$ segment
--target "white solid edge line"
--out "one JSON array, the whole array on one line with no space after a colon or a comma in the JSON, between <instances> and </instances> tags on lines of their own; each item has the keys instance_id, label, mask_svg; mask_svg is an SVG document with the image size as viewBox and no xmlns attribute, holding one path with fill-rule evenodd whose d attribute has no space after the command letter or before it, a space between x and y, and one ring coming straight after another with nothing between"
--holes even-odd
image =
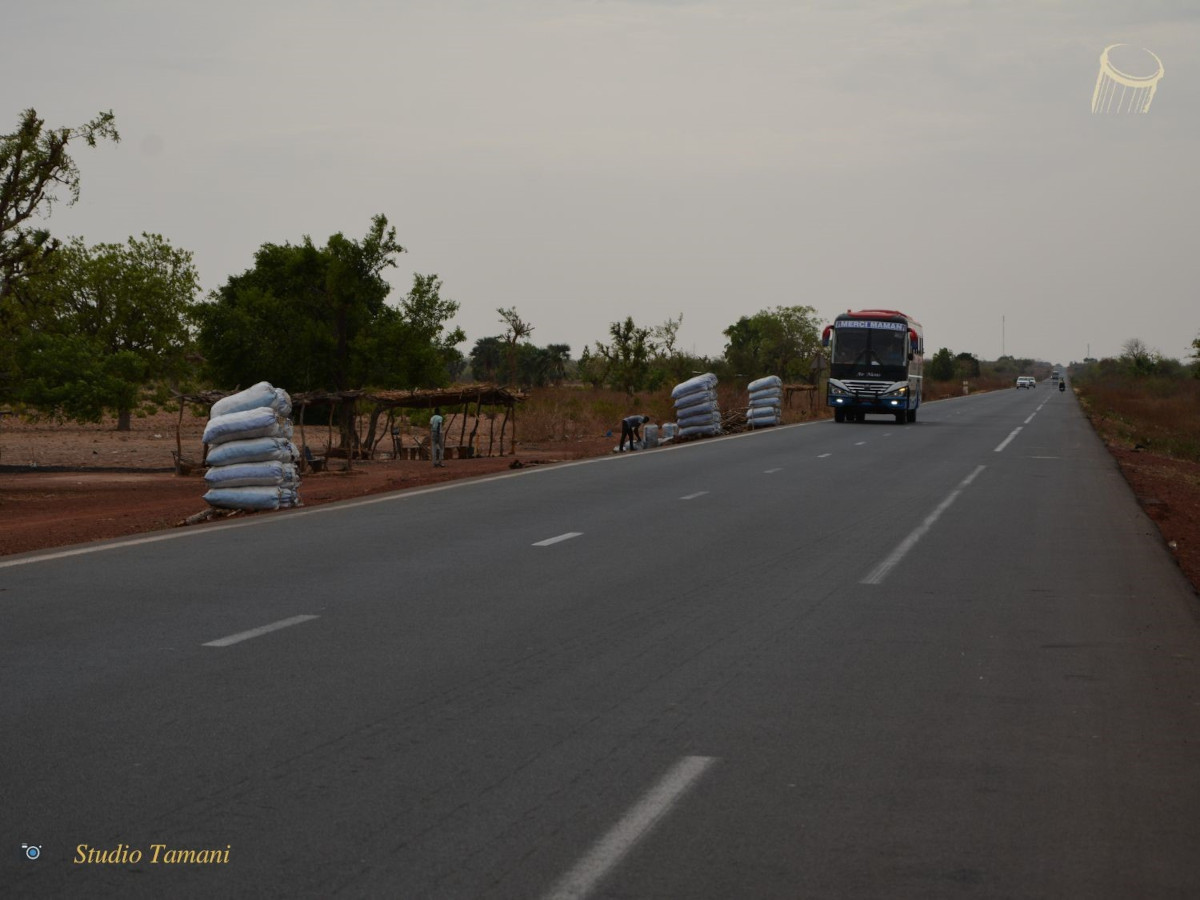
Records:
<instances>
[{"instance_id":1,"label":"white solid edge line","mask_svg":"<svg viewBox=\"0 0 1200 900\"><path fill-rule=\"evenodd\" d=\"M997 453L1002 452L1007 446L1022 430L1024 426L1019 426L1013 431L992 451Z\"/></svg>"},{"instance_id":2,"label":"white solid edge line","mask_svg":"<svg viewBox=\"0 0 1200 900\"><path fill-rule=\"evenodd\" d=\"M764 474L773 474L782 471L782 467L776 467L768 470L764 470Z\"/></svg>"},{"instance_id":3,"label":"white solid edge line","mask_svg":"<svg viewBox=\"0 0 1200 900\"><path fill-rule=\"evenodd\" d=\"M682 496L678 499L685 501L695 499L699 497L703 496L709 493L708 491L700 491L691 494Z\"/></svg>"},{"instance_id":4,"label":"white solid edge line","mask_svg":"<svg viewBox=\"0 0 1200 900\"><path fill-rule=\"evenodd\" d=\"M647 835L717 759L713 757L688 756L683 758L672 767L615 826L596 843L588 853L543 896L544 900L581 900L589 895L596 887L622 860L635 845Z\"/></svg>"},{"instance_id":5,"label":"white solid edge line","mask_svg":"<svg viewBox=\"0 0 1200 900\"><path fill-rule=\"evenodd\" d=\"M895 567L932 527L943 513L950 507L965 488L970 485L987 466L980 465L957 486L893 551L864 578L859 583L879 585L890 572Z\"/></svg>"},{"instance_id":6,"label":"white solid edge line","mask_svg":"<svg viewBox=\"0 0 1200 900\"><path fill-rule=\"evenodd\" d=\"M318 618L316 615L299 615L253 629L208 642L202 645L208 647L225 647L275 631Z\"/></svg>"},{"instance_id":7,"label":"white solid edge line","mask_svg":"<svg viewBox=\"0 0 1200 900\"><path fill-rule=\"evenodd\" d=\"M289 521L301 517L402 500L412 497L506 479L533 475L586 465L603 463L625 458L617 454L601 456L561 463L548 467L535 467L483 477L470 477L439 485L419 489L396 491L353 500L336 501L314 507L281 510L277 514L191 529L181 529L125 540L104 541L60 550L8 559L0 558L0 569L131 547L235 529ZM784 431L788 429L822 425L833 421L822 419L731 435L718 436L715 440L734 440ZM706 442L689 443L655 448L651 455L705 446Z\"/></svg>"},{"instance_id":8,"label":"white solid edge line","mask_svg":"<svg viewBox=\"0 0 1200 900\"><path fill-rule=\"evenodd\" d=\"M549 546L554 544L581 536L581 532L568 532L532 544L532 546L539 547Z\"/></svg>"}]
</instances>

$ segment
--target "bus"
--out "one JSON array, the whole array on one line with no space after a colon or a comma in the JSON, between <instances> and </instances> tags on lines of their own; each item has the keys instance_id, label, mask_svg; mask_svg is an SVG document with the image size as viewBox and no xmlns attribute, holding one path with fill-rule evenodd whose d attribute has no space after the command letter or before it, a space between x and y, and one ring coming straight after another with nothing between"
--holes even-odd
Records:
<instances>
[{"instance_id":1,"label":"bus","mask_svg":"<svg viewBox=\"0 0 1200 900\"><path fill-rule=\"evenodd\" d=\"M833 408L836 422L862 422L867 414L893 415L899 424L915 422L922 397L922 371L924 344L922 325L910 316L895 310L871 309L841 313L823 332L822 343L830 355L830 374L827 390L827 405Z\"/></svg>"}]
</instances>

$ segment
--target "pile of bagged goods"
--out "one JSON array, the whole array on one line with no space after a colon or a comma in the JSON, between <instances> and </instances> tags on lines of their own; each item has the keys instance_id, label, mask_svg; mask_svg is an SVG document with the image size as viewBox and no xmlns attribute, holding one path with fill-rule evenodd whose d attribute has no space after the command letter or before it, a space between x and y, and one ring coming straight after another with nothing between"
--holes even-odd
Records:
<instances>
[{"instance_id":1,"label":"pile of bagged goods","mask_svg":"<svg viewBox=\"0 0 1200 900\"><path fill-rule=\"evenodd\" d=\"M721 430L721 418L716 394L717 378L712 372L695 377L679 384L673 389L671 395L674 403L679 437L718 435Z\"/></svg>"},{"instance_id":2,"label":"pile of bagged goods","mask_svg":"<svg viewBox=\"0 0 1200 900\"><path fill-rule=\"evenodd\" d=\"M302 505L299 497L298 450L292 441L291 400L287 392L264 381L214 403L203 436L203 442L207 447L205 480L209 488L203 499L213 507L237 510L271 510Z\"/></svg>"},{"instance_id":3,"label":"pile of bagged goods","mask_svg":"<svg viewBox=\"0 0 1200 900\"><path fill-rule=\"evenodd\" d=\"M751 382L748 386L749 396L749 407L747 411L747 424L752 429L780 425L781 419L782 382L778 375L771 375Z\"/></svg>"}]
</instances>

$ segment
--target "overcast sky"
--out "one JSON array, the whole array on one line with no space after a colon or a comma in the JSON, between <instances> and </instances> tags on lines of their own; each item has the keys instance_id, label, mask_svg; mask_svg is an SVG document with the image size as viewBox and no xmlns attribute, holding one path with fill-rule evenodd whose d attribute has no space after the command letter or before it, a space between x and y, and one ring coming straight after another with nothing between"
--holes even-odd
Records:
<instances>
[{"instance_id":1,"label":"overcast sky","mask_svg":"<svg viewBox=\"0 0 1200 900\"><path fill-rule=\"evenodd\" d=\"M725 329L740 317L781 305L812 305L826 321L847 308L896 307L923 321L928 345L994 358L1005 352L1059 362L1116 354L1129 337L1181 359L1200 330L1200 243L1195 223L1200 191L1200 3L1195 0L814 0L466 0L305 2L301 0L39 0L0 0L6 49L0 56L0 131L12 131L23 109L34 106L50 125L74 125L112 108L123 143L74 151L84 179L80 203L56 208L48 224L54 233L101 243L153 231L194 254L206 293L251 266L259 245L364 235L374 214L385 213L407 250L391 278L398 300L417 273L438 273L469 341L502 332L496 308L514 306L534 327L534 344L568 343L575 357L625 315L648 327L682 314L680 346L704 355L722 354ZM1091 103L1103 48L1125 42L1132 66L1147 47L1166 69L1148 114L1092 115Z\"/></svg>"}]
</instances>

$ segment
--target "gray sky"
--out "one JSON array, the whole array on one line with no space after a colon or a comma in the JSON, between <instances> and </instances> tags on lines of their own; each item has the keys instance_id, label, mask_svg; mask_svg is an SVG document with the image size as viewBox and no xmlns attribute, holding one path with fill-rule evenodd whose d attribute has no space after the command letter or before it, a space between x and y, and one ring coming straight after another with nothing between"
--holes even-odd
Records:
<instances>
[{"instance_id":1,"label":"gray sky","mask_svg":"<svg viewBox=\"0 0 1200 900\"><path fill-rule=\"evenodd\" d=\"M249 267L259 245L366 233L372 214L385 213L407 250L391 278L398 298L417 272L439 274L469 341L502 332L496 309L512 306L535 327L535 344L568 343L575 357L627 314L646 327L683 313L680 346L704 354L721 354L724 330L741 316L779 305L813 305L825 320L848 308L897 307L922 320L929 345L996 358L1002 351L1059 362L1117 353L1132 336L1169 356L1185 357L1200 329L1200 247L1193 222L1199 195L1200 3L1195 0L814 0L531 0L392 2L101 0L0 0L6 41L0 60L0 130L10 131L31 105L52 125L75 125L112 108L124 141L75 154L84 178L80 203L54 210L50 229L97 243L155 231L194 254L206 292ZM1166 69L1146 115L1091 115L1101 49L1118 41L1156 52Z\"/></svg>"}]
</instances>

